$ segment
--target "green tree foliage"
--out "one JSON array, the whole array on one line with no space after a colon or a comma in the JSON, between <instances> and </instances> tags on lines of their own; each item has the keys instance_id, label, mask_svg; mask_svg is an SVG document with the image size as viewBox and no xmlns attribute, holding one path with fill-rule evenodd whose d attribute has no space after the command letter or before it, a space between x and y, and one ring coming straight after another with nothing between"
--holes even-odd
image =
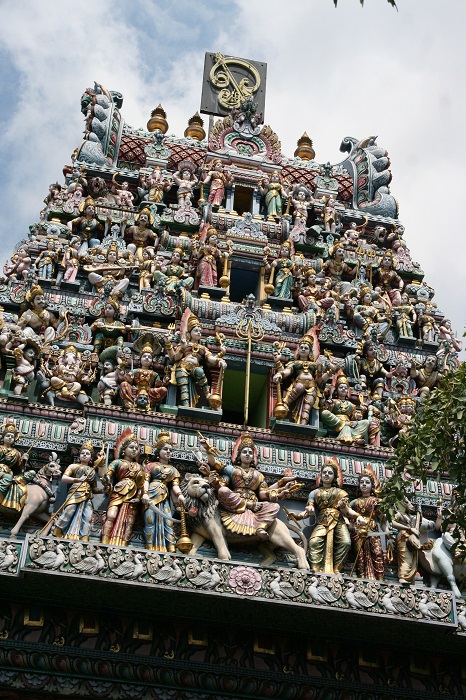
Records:
<instances>
[{"instance_id":1,"label":"green tree foliage","mask_svg":"<svg viewBox=\"0 0 466 700\"><path fill-rule=\"evenodd\" d=\"M453 534L460 543L457 549L466 551L466 544L462 532L466 532L466 455L465 446L466 424L466 364L462 364L454 371L449 372L434 391L423 401L413 420L412 427L407 435L402 435L392 458L388 461L387 466L393 473L385 482L382 489L382 510L391 518L398 503L411 494L413 482L418 480L424 483L429 479L439 479L445 475L455 485L454 496L450 509L446 511L445 528L453 526Z\"/></svg>"}]
</instances>

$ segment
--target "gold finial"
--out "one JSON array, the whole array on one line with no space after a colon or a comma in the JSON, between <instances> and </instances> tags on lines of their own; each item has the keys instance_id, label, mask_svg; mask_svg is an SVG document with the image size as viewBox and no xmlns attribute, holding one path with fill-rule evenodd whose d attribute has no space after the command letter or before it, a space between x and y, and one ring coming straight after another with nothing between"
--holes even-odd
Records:
<instances>
[{"instance_id":1,"label":"gold finial","mask_svg":"<svg viewBox=\"0 0 466 700\"><path fill-rule=\"evenodd\" d=\"M168 123L166 119L166 113L161 104L151 112L151 117L147 124L147 128L149 132L153 132L158 129L164 134L168 131Z\"/></svg>"},{"instance_id":2,"label":"gold finial","mask_svg":"<svg viewBox=\"0 0 466 700\"><path fill-rule=\"evenodd\" d=\"M206 137L206 133L203 127L203 121L198 112L196 112L188 121L188 126L185 131L184 134L185 137L190 137L196 140L201 141Z\"/></svg>"},{"instance_id":3,"label":"gold finial","mask_svg":"<svg viewBox=\"0 0 466 700\"><path fill-rule=\"evenodd\" d=\"M314 145L308 135L305 131L301 138L297 142L297 148L294 153L294 157L300 157L303 161L313 160L315 157L315 152L312 146Z\"/></svg>"}]
</instances>

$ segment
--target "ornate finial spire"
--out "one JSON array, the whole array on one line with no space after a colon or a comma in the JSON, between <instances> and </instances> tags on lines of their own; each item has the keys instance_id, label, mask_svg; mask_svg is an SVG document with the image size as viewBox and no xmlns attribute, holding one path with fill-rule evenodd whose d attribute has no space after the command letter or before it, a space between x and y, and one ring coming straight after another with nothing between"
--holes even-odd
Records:
<instances>
[{"instance_id":1,"label":"ornate finial spire","mask_svg":"<svg viewBox=\"0 0 466 700\"><path fill-rule=\"evenodd\" d=\"M297 148L294 153L294 157L299 157L303 160L307 161L315 159L315 152L312 146L312 141L308 135L306 131L297 142Z\"/></svg>"},{"instance_id":2,"label":"ornate finial spire","mask_svg":"<svg viewBox=\"0 0 466 700\"><path fill-rule=\"evenodd\" d=\"M206 137L206 133L203 127L203 121L198 112L196 112L188 121L188 126L185 131L184 134L185 137L190 137L196 140L201 141Z\"/></svg>"},{"instance_id":3,"label":"ornate finial spire","mask_svg":"<svg viewBox=\"0 0 466 700\"><path fill-rule=\"evenodd\" d=\"M147 124L147 128L149 132L153 132L159 130L164 134L168 131L168 123L166 119L166 113L161 104L159 104L151 113L151 117Z\"/></svg>"}]
</instances>

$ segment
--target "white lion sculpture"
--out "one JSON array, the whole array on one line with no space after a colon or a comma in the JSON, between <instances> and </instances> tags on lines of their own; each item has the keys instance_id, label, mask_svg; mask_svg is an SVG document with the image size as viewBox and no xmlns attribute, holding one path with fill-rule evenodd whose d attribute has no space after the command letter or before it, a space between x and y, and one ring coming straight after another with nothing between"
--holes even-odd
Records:
<instances>
[{"instance_id":1,"label":"white lion sculpture","mask_svg":"<svg viewBox=\"0 0 466 700\"><path fill-rule=\"evenodd\" d=\"M219 507L215 492L205 477L197 474L187 474L181 488L186 500L185 504L187 523L192 532L191 537L193 542L193 546L189 554L195 554L206 538L212 542L220 559L229 560L231 557L227 543L256 543L265 556L262 565L270 565L275 559L274 549L279 547L296 556L298 568L308 570L309 566L305 550L294 541L286 524L276 519L268 529L269 541L261 542L258 537L240 535L229 532L222 524Z\"/></svg>"}]
</instances>

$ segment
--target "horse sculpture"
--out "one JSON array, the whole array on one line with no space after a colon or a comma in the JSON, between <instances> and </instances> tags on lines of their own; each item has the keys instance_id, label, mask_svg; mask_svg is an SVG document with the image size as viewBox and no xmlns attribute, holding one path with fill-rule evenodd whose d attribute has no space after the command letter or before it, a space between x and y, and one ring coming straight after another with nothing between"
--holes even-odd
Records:
<instances>
[{"instance_id":1,"label":"horse sculpture","mask_svg":"<svg viewBox=\"0 0 466 700\"><path fill-rule=\"evenodd\" d=\"M61 471L59 463L56 453L52 453L50 462L40 469L35 476L33 481L27 484L27 491L26 500L23 508L15 525L11 531L11 536L16 537L22 526L31 516L42 515L45 521L48 519L46 513L49 503L55 500L51 487L52 481L61 477ZM12 515L19 513L16 510L0 505L0 512Z\"/></svg>"},{"instance_id":2,"label":"horse sculpture","mask_svg":"<svg viewBox=\"0 0 466 700\"><path fill-rule=\"evenodd\" d=\"M258 544L260 551L266 555L261 565L270 565L276 558L273 550L278 547L295 555L299 569L309 569L305 550L294 541L287 525L277 518L268 529L269 541L263 543L256 536L247 536L231 533L223 525L221 519L219 505L214 491L206 478L196 474L187 474L181 486L182 493L185 497L185 504L188 528L190 526L193 546L189 554L195 554L206 538L210 540L216 549L218 558L226 560L232 559L227 543Z\"/></svg>"}]
</instances>

